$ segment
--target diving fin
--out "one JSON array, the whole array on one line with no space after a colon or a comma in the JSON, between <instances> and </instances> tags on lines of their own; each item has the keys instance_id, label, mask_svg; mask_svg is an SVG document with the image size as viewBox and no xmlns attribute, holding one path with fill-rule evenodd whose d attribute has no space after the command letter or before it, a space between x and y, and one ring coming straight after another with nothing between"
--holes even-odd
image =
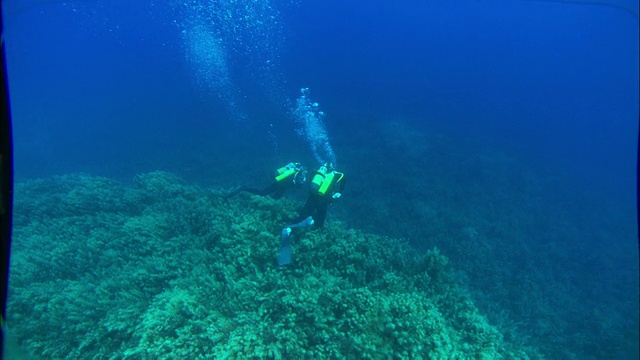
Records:
<instances>
[{"instance_id":1,"label":"diving fin","mask_svg":"<svg viewBox=\"0 0 640 360\"><path fill-rule=\"evenodd\" d=\"M291 232L291 228L285 226L281 233L281 246L278 258L278 264L281 266L290 264L291 260L291 249L289 239Z\"/></svg>"},{"instance_id":2,"label":"diving fin","mask_svg":"<svg viewBox=\"0 0 640 360\"><path fill-rule=\"evenodd\" d=\"M296 224L288 225L282 229L281 234L281 246L278 258L278 263L280 266L287 265L291 263L291 255L290 236L293 228L302 228L312 226L314 223L313 217L309 216Z\"/></svg>"}]
</instances>

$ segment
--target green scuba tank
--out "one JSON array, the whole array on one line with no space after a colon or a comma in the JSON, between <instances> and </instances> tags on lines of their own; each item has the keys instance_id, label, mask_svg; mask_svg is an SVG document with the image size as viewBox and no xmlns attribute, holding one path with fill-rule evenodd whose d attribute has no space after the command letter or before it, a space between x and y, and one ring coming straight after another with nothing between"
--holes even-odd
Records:
<instances>
[{"instance_id":1,"label":"green scuba tank","mask_svg":"<svg viewBox=\"0 0 640 360\"><path fill-rule=\"evenodd\" d=\"M327 192L333 183L336 174L335 171L331 171L325 175L324 180L318 190L319 195L324 196Z\"/></svg>"},{"instance_id":2,"label":"green scuba tank","mask_svg":"<svg viewBox=\"0 0 640 360\"><path fill-rule=\"evenodd\" d=\"M294 163L290 163L276 170L276 174L275 181L279 182L287 178L296 173L296 167Z\"/></svg>"},{"instance_id":3,"label":"green scuba tank","mask_svg":"<svg viewBox=\"0 0 640 360\"><path fill-rule=\"evenodd\" d=\"M318 191L323 184L325 178L327 174L328 168L324 165L322 165L316 172L312 178L310 185L310 189L313 193L314 192Z\"/></svg>"}]
</instances>

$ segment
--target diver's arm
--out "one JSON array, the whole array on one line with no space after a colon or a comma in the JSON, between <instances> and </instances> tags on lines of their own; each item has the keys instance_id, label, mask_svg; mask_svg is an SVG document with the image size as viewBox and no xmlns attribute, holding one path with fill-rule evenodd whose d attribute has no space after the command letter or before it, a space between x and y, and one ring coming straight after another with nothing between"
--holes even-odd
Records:
<instances>
[{"instance_id":1,"label":"diver's arm","mask_svg":"<svg viewBox=\"0 0 640 360\"><path fill-rule=\"evenodd\" d=\"M339 183L339 187L338 192L341 193L343 192L346 182L346 178L344 176Z\"/></svg>"},{"instance_id":2,"label":"diver's arm","mask_svg":"<svg viewBox=\"0 0 640 360\"><path fill-rule=\"evenodd\" d=\"M341 197L345 186L345 182L344 174L343 176L340 180L336 185L337 186L337 190L335 191L334 192L332 196L333 199L337 199Z\"/></svg>"}]
</instances>

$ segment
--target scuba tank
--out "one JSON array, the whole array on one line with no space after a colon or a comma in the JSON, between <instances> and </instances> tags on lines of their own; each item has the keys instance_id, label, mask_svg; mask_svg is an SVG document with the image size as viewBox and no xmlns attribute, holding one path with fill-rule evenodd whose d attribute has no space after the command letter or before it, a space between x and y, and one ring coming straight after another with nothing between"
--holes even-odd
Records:
<instances>
[{"instance_id":1,"label":"scuba tank","mask_svg":"<svg viewBox=\"0 0 640 360\"><path fill-rule=\"evenodd\" d=\"M319 195L324 196L330 191L333 185L341 181L345 174L334 170L333 169L330 173L326 174L324 181L318 190ZM337 181L336 179L337 176Z\"/></svg>"},{"instance_id":2,"label":"scuba tank","mask_svg":"<svg viewBox=\"0 0 640 360\"><path fill-rule=\"evenodd\" d=\"M335 171L331 171L325 175L324 180L318 190L319 195L324 196L327 192L333 183L333 181L335 177L336 172Z\"/></svg>"},{"instance_id":3,"label":"scuba tank","mask_svg":"<svg viewBox=\"0 0 640 360\"><path fill-rule=\"evenodd\" d=\"M323 184L328 171L328 169L326 165L322 165L316 172L312 178L310 185L310 189L312 193L313 192L319 191L320 188Z\"/></svg>"},{"instance_id":4,"label":"scuba tank","mask_svg":"<svg viewBox=\"0 0 640 360\"><path fill-rule=\"evenodd\" d=\"M279 182L285 179L286 179L297 172L297 167L295 163L292 162L276 170L276 174L275 179L276 182Z\"/></svg>"},{"instance_id":5,"label":"scuba tank","mask_svg":"<svg viewBox=\"0 0 640 360\"><path fill-rule=\"evenodd\" d=\"M345 174L338 172L334 170L333 165L329 163L321 166L316 172L311 181L310 188L311 192L317 192L321 196L325 196L330 190L333 184L340 181ZM336 181L336 176L338 178Z\"/></svg>"}]
</instances>

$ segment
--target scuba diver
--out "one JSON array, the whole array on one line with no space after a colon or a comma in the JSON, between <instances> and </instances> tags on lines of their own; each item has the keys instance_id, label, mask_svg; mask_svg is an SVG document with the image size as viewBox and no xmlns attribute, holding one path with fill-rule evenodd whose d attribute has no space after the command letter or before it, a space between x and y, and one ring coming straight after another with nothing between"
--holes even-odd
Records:
<instances>
[{"instance_id":1,"label":"scuba diver","mask_svg":"<svg viewBox=\"0 0 640 360\"><path fill-rule=\"evenodd\" d=\"M247 192L261 196L271 196L275 199L281 198L285 192L289 189L306 183L307 175L307 169L298 162L291 162L277 169L275 173L274 182L262 189L258 189L242 186L224 196L225 201L241 192Z\"/></svg>"},{"instance_id":2,"label":"scuba diver","mask_svg":"<svg viewBox=\"0 0 640 360\"><path fill-rule=\"evenodd\" d=\"M333 201L341 197L345 184L345 178L344 173L336 171L332 163L325 163L316 171L310 183L308 199L300 212L300 220L298 223L287 225L281 230L281 246L278 258L278 265L288 265L291 261L291 257L290 236L293 228L304 228L314 226L316 229L322 227L326 218L328 207Z\"/></svg>"},{"instance_id":3,"label":"scuba diver","mask_svg":"<svg viewBox=\"0 0 640 360\"><path fill-rule=\"evenodd\" d=\"M344 173L336 171L333 163L325 163L316 171L310 183L309 195L305 204L300 213L301 218L312 217L314 222L314 226L318 228L323 226L329 205L335 200L340 198L344 189L345 183Z\"/></svg>"}]
</instances>

